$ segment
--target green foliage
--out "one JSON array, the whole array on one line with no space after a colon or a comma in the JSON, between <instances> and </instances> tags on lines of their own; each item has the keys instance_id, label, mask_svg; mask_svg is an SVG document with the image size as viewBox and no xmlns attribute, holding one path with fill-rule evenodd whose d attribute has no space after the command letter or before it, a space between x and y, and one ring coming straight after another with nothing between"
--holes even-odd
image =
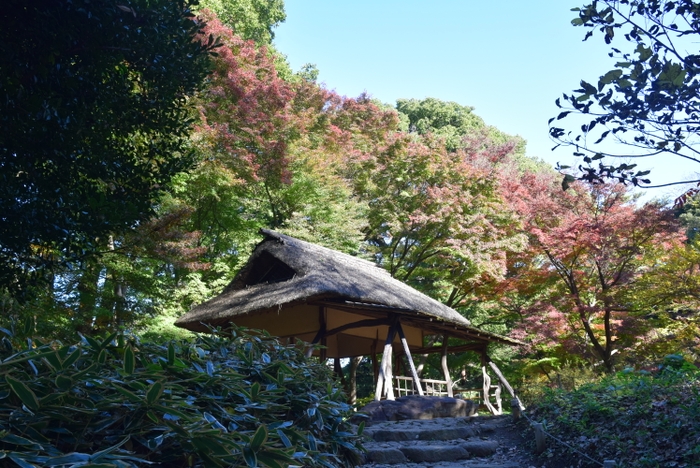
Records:
<instances>
[{"instance_id":1,"label":"green foliage","mask_svg":"<svg viewBox=\"0 0 700 468\"><path fill-rule=\"evenodd\" d=\"M700 417L700 370L678 355L670 355L652 372L627 369L615 375L579 387L571 391L551 390L544 393L530 411L535 420L545 421L547 431L571 444L579 450L595 459L615 459L622 467L642 467L696 466L700 456L697 445L700 429L697 422ZM581 459L579 455L553 442L545 455L568 463Z\"/></svg>"},{"instance_id":2,"label":"green foliage","mask_svg":"<svg viewBox=\"0 0 700 468\"><path fill-rule=\"evenodd\" d=\"M649 171L636 170L636 164L608 164L606 157L619 157L628 160L629 155L674 157L699 163L697 135L699 128L695 117L700 110L700 59L692 45L700 33L700 4L692 0L601 0L584 4L581 8L573 8L577 16L572 21L573 26L586 28L585 41L596 33L608 44L615 44L608 56L617 59L613 69L604 72L596 83L580 82L580 87L556 100L556 105L564 110L550 120L550 136L560 144L572 147L575 156L582 156L586 166L579 166L581 179L598 182L605 178L640 186L650 186ZM628 146L632 152L607 153L605 148L597 149L598 144L611 140ZM552 123L566 118L573 130L569 131Z\"/></svg>"},{"instance_id":3,"label":"green foliage","mask_svg":"<svg viewBox=\"0 0 700 468\"><path fill-rule=\"evenodd\" d=\"M99 249L109 235L125 232L148 217L158 196L164 192L172 176L194 164L187 142L192 113L187 99L199 88L208 70L208 51L214 43L194 41L200 27L192 18L189 0L134 0L123 5L110 1L65 0L29 5L22 0L7 1L0 22L0 185L0 286L9 288L18 296L28 293L29 277L36 282L49 282L46 269L82 260Z\"/></svg>"},{"instance_id":4,"label":"green foliage","mask_svg":"<svg viewBox=\"0 0 700 468\"><path fill-rule=\"evenodd\" d=\"M273 29L286 19L283 0L200 0L201 8L207 8L213 11L222 22L233 29L236 34L246 40L252 40L260 45L270 45L274 36Z\"/></svg>"},{"instance_id":5,"label":"green foliage","mask_svg":"<svg viewBox=\"0 0 700 468\"><path fill-rule=\"evenodd\" d=\"M9 339L10 332L3 329L7 336L2 341L0 374L0 456L22 467L47 466L98 466L133 467L147 464L166 467L265 466L273 468L292 465L335 467L352 466L359 461L359 436L350 432L346 419L351 408L345 402L345 396L336 387L327 366L306 359L297 347L282 345L272 338L235 329L231 336L215 333L189 341L172 341L161 345L130 340L116 334L103 337L84 336L81 342L71 346L28 339L25 349L19 349L19 341Z\"/></svg>"}]
</instances>

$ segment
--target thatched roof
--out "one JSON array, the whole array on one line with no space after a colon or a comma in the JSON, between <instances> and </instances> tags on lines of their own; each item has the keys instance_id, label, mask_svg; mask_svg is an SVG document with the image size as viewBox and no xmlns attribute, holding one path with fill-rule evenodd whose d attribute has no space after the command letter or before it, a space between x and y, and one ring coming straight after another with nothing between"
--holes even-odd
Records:
<instances>
[{"instance_id":1,"label":"thatched roof","mask_svg":"<svg viewBox=\"0 0 700 468\"><path fill-rule=\"evenodd\" d=\"M350 313L359 313L364 317L380 317L392 312L427 333L447 333L453 336L489 341L517 344L514 340L478 330L468 320L452 309L393 278L383 269L371 262L268 230L262 230L265 238L256 248L245 266L219 296L195 307L176 321L177 326L197 331L205 330L204 324L225 326L232 322L248 326L252 323L260 328L274 327L276 320L272 314L256 323L244 318L267 312L276 312L278 316L285 311L301 305L320 304ZM302 332L288 334L300 337Z\"/></svg>"}]
</instances>

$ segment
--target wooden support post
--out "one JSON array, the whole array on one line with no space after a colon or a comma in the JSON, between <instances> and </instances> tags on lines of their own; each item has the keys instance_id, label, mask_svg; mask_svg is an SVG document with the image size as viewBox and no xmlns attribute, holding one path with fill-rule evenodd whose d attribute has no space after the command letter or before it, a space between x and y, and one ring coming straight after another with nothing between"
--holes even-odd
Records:
<instances>
[{"instance_id":1,"label":"wooden support post","mask_svg":"<svg viewBox=\"0 0 700 468\"><path fill-rule=\"evenodd\" d=\"M503 413L502 401L501 397L502 389L500 383L496 388L495 394L496 406L495 406L499 415Z\"/></svg>"},{"instance_id":2,"label":"wooden support post","mask_svg":"<svg viewBox=\"0 0 700 468\"><path fill-rule=\"evenodd\" d=\"M522 414L521 405L521 404L518 398L513 398L511 401L511 413L513 417L513 421L515 422L519 420Z\"/></svg>"},{"instance_id":3,"label":"wooden support post","mask_svg":"<svg viewBox=\"0 0 700 468\"><path fill-rule=\"evenodd\" d=\"M373 382L377 382L379 375L379 369L377 357L378 335L378 330L377 335L371 346L370 353L371 358L372 362L373 376Z\"/></svg>"},{"instance_id":4,"label":"wooden support post","mask_svg":"<svg viewBox=\"0 0 700 468\"><path fill-rule=\"evenodd\" d=\"M319 329L312 342L311 341L311 346L308 347L305 353L305 357L310 358L313 354L314 346L312 345L318 344L321 339L325 331L323 329Z\"/></svg>"},{"instance_id":5,"label":"wooden support post","mask_svg":"<svg viewBox=\"0 0 700 468\"><path fill-rule=\"evenodd\" d=\"M535 434L536 449L536 453L539 454L543 453L546 448L546 436L544 430L543 423L533 423L532 427L533 426Z\"/></svg>"},{"instance_id":6,"label":"wooden support post","mask_svg":"<svg viewBox=\"0 0 700 468\"><path fill-rule=\"evenodd\" d=\"M486 348L484 347L481 353L481 360L483 383L483 402L486 407L492 414L496 415L500 414L499 413L496 408L491 404L490 399L490 393L491 379L487 372L487 368L486 365L488 361L488 357L486 353Z\"/></svg>"},{"instance_id":7,"label":"wooden support post","mask_svg":"<svg viewBox=\"0 0 700 468\"><path fill-rule=\"evenodd\" d=\"M344 374L341 366L340 359L339 357L335 357L334 360L334 372L339 378L343 387L346 388L346 382Z\"/></svg>"},{"instance_id":8,"label":"wooden support post","mask_svg":"<svg viewBox=\"0 0 700 468\"><path fill-rule=\"evenodd\" d=\"M396 331L395 323L392 323L388 331L385 343L383 355L375 390L375 400L379 401L385 394L387 399L394 400L391 363L392 349L392 344Z\"/></svg>"},{"instance_id":9,"label":"wooden support post","mask_svg":"<svg viewBox=\"0 0 700 468\"><path fill-rule=\"evenodd\" d=\"M325 306L319 306L319 324L320 328L323 332L321 338L321 343L322 347L320 350L320 354L319 359L322 365L326 363L327 357L327 338L326 334L327 330L326 315Z\"/></svg>"},{"instance_id":10,"label":"wooden support post","mask_svg":"<svg viewBox=\"0 0 700 468\"><path fill-rule=\"evenodd\" d=\"M486 366L482 366L483 386L483 402L486 407L492 414L496 415L500 414L496 408L491 404L490 399L490 395L491 379L486 370Z\"/></svg>"},{"instance_id":11,"label":"wooden support post","mask_svg":"<svg viewBox=\"0 0 700 468\"><path fill-rule=\"evenodd\" d=\"M410 368L412 375L415 387L417 391L419 396L423 396L423 391L419 377L413 361L405 335L401 325L400 321L397 321L397 329Z\"/></svg>"},{"instance_id":12,"label":"wooden support post","mask_svg":"<svg viewBox=\"0 0 700 468\"><path fill-rule=\"evenodd\" d=\"M445 380L447 383L447 391L448 397L453 397L452 381L447 363L448 340L448 336L444 334L443 338L441 364Z\"/></svg>"},{"instance_id":13,"label":"wooden support post","mask_svg":"<svg viewBox=\"0 0 700 468\"><path fill-rule=\"evenodd\" d=\"M500 370L493 361L492 362L488 356L486 356L489 365L496 375L500 381L503 386L507 389L513 399L517 400L521 411L525 409L525 408L522 404L519 399L515 394L514 390L510 384L507 381Z\"/></svg>"},{"instance_id":14,"label":"wooden support post","mask_svg":"<svg viewBox=\"0 0 700 468\"><path fill-rule=\"evenodd\" d=\"M392 401L395 400L393 381L393 346L394 345L390 344L386 362L385 371L384 388L382 393L385 398Z\"/></svg>"},{"instance_id":15,"label":"wooden support post","mask_svg":"<svg viewBox=\"0 0 700 468\"><path fill-rule=\"evenodd\" d=\"M324 346L324 348L326 344L326 334L325 307L321 306L319 308L319 329L310 345L314 345L320 342ZM320 361L323 363L326 359L326 352L325 348L324 349L320 350ZM305 355L308 359L313 355L313 346L310 346L306 351Z\"/></svg>"}]
</instances>

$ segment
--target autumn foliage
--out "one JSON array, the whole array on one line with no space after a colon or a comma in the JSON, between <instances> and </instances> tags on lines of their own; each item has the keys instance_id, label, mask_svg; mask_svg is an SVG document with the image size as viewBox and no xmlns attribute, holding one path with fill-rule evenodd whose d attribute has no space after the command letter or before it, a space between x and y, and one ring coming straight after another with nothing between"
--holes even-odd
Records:
<instances>
[{"instance_id":1,"label":"autumn foliage","mask_svg":"<svg viewBox=\"0 0 700 468\"><path fill-rule=\"evenodd\" d=\"M653 332L677 336L684 347L695 342L698 272L697 248L685 244L685 233L674 213L660 204L640 205L622 185L573 183L563 192L556 171L524 155L523 141L486 126L470 108L433 99L400 101L395 108L376 101L366 94L355 97L342 96L302 74L291 73L271 45L243 39L205 9L200 39L207 44L215 37L216 51L207 87L190 102L197 121L189 143L199 159L195 169L175 176L171 189L154 208L157 216L140 224L134 231L103 242L106 253L101 259L63 274L44 298L68 332L133 327L168 330L167 321L216 294L229 282L258 240L259 228L272 228L303 239L374 260L390 274L463 313L477 326L522 340L526 344L511 357L525 368L540 360L555 368L569 362L592 364L597 369L613 370L618 364L639 362L663 350ZM36 315L37 307L14 311L16 317Z\"/></svg>"}]
</instances>

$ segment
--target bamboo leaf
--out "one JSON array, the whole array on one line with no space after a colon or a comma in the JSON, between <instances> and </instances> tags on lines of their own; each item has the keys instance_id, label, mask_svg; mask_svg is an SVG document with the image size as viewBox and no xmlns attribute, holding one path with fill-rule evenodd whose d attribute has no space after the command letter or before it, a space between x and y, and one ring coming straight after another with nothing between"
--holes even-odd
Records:
<instances>
[{"instance_id":1,"label":"bamboo leaf","mask_svg":"<svg viewBox=\"0 0 700 468\"><path fill-rule=\"evenodd\" d=\"M268 431L264 425L259 426L250 442L250 446L253 451L258 451L263 444L264 444L268 437Z\"/></svg>"},{"instance_id":2,"label":"bamboo leaf","mask_svg":"<svg viewBox=\"0 0 700 468\"><path fill-rule=\"evenodd\" d=\"M100 349L104 349L116 338L117 334L117 332L115 332L106 337L100 345Z\"/></svg>"},{"instance_id":3,"label":"bamboo leaf","mask_svg":"<svg viewBox=\"0 0 700 468\"><path fill-rule=\"evenodd\" d=\"M174 346L172 342L170 342L168 346L168 364L172 366L173 365L175 364L175 350Z\"/></svg>"},{"instance_id":4,"label":"bamboo leaf","mask_svg":"<svg viewBox=\"0 0 700 468\"><path fill-rule=\"evenodd\" d=\"M135 403L141 403L142 399L137 395L117 385L113 385L113 388L118 392L125 396L131 401Z\"/></svg>"},{"instance_id":5,"label":"bamboo leaf","mask_svg":"<svg viewBox=\"0 0 700 468\"><path fill-rule=\"evenodd\" d=\"M256 453L258 462L270 468L283 468L290 465L293 461L292 457L289 456L283 452L279 451L264 451L266 452Z\"/></svg>"},{"instance_id":6,"label":"bamboo leaf","mask_svg":"<svg viewBox=\"0 0 700 468\"><path fill-rule=\"evenodd\" d=\"M135 356L131 345L127 345L124 351L123 364L123 369L127 376L133 374L135 367Z\"/></svg>"},{"instance_id":7,"label":"bamboo leaf","mask_svg":"<svg viewBox=\"0 0 700 468\"><path fill-rule=\"evenodd\" d=\"M64 361L63 364L64 369L69 367L74 364L77 360L82 354L81 349L77 349L69 355L68 356Z\"/></svg>"},{"instance_id":8,"label":"bamboo leaf","mask_svg":"<svg viewBox=\"0 0 700 468\"><path fill-rule=\"evenodd\" d=\"M63 375L58 375L55 380L54 382L57 388L61 390L62 391L66 391L70 389L73 384L73 382L71 378Z\"/></svg>"},{"instance_id":9,"label":"bamboo leaf","mask_svg":"<svg viewBox=\"0 0 700 468\"><path fill-rule=\"evenodd\" d=\"M33 411L38 411L40 408L40 404L38 399L35 393L27 386L22 382L8 375L6 378L7 383L9 384L12 390L20 399L24 405L28 408Z\"/></svg>"},{"instance_id":10,"label":"bamboo leaf","mask_svg":"<svg viewBox=\"0 0 700 468\"><path fill-rule=\"evenodd\" d=\"M244 460L245 458L246 463L249 468L255 468L257 465L257 458L255 452L248 447L245 447L243 450Z\"/></svg>"},{"instance_id":11,"label":"bamboo leaf","mask_svg":"<svg viewBox=\"0 0 700 468\"><path fill-rule=\"evenodd\" d=\"M146 394L146 400L148 405L153 405L159 398L163 392L164 386L162 382L155 382L149 389Z\"/></svg>"}]
</instances>

